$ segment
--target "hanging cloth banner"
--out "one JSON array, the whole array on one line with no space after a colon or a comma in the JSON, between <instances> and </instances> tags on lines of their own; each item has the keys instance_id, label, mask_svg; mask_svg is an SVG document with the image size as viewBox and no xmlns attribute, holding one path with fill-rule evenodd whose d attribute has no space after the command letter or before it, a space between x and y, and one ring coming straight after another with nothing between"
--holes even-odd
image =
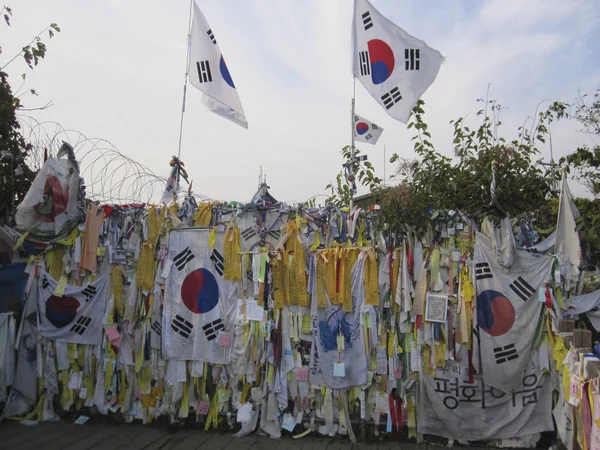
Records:
<instances>
[{"instance_id":1,"label":"hanging cloth banner","mask_svg":"<svg viewBox=\"0 0 600 450\"><path fill-rule=\"evenodd\" d=\"M210 229L192 229L171 230L169 244L169 271L166 284L162 323L163 336L162 347L165 359L174 359L204 361L215 364L230 364L230 347L218 345L220 333L226 333L228 328L225 318L235 303L235 287L233 283L228 283L223 280L224 268L223 233L218 233L214 245L209 247Z\"/></svg>"},{"instance_id":2,"label":"hanging cloth banner","mask_svg":"<svg viewBox=\"0 0 600 450\"><path fill-rule=\"evenodd\" d=\"M332 389L343 389L366 384L367 380L367 355L365 349L365 336L360 321L361 308L365 301L364 274L365 260L367 256L366 252L362 252L352 268L352 310L344 311L345 304L332 305L328 299L327 308L317 308L317 295L312 296L313 335L317 350L313 357L313 364L317 363L320 368L324 383ZM311 369L311 381L320 379L319 372Z\"/></svg>"},{"instance_id":3,"label":"hanging cloth banner","mask_svg":"<svg viewBox=\"0 0 600 450\"><path fill-rule=\"evenodd\" d=\"M544 374L536 358L527 358L527 369L523 375L518 377L518 387L511 393L505 393L484 383L481 377L475 376L475 383L470 383L468 370L450 361L445 369L436 369L435 377L424 374L419 405L418 424L418 432L445 437L450 439L473 440L505 439L553 430L553 423L551 414L552 404L552 384L548 375Z\"/></svg>"},{"instance_id":4,"label":"hanging cloth banner","mask_svg":"<svg viewBox=\"0 0 600 450\"><path fill-rule=\"evenodd\" d=\"M534 325L538 323L543 303L538 302L538 290L549 277L553 259L548 256L534 256L523 250L515 250L511 267L507 268L500 265L489 239L477 232L474 257L475 263L477 323L480 330L479 337L484 380L487 385L492 386L507 393L518 387L528 360L536 329Z\"/></svg>"},{"instance_id":5,"label":"hanging cloth banner","mask_svg":"<svg viewBox=\"0 0 600 450\"><path fill-rule=\"evenodd\" d=\"M62 287L57 290L60 284L46 272L42 272L39 279L38 288L39 332L45 338L64 342L91 345L98 345L102 343L103 321L106 303L107 284L108 278L105 274L94 282L84 287L65 285L63 295L58 295Z\"/></svg>"}]
</instances>

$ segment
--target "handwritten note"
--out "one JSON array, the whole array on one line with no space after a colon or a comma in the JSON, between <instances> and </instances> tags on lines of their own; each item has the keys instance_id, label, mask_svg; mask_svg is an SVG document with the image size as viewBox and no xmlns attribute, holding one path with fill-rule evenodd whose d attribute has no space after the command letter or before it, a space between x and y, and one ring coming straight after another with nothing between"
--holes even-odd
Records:
<instances>
[{"instance_id":1,"label":"handwritten note","mask_svg":"<svg viewBox=\"0 0 600 450\"><path fill-rule=\"evenodd\" d=\"M210 407L210 403L209 402L201 401L198 404L198 414L203 415L207 415L209 411Z\"/></svg>"},{"instance_id":2,"label":"handwritten note","mask_svg":"<svg viewBox=\"0 0 600 450\"><path fill-rule=\"evenodd\" d=\"M264 318L264 308L257 304L256 300L250 299L246 301L246 316L247 320L252 321L257 321L262 322Z\"/></svg>"},{"instance_id":3,"label":"handwritten note","mask_svg":"<svg viewBox=\"0 0 600 450\"><path fill-rule=\"evenodd\" d=\"M113 326L106 329L106 334L109 340L112 341L113 341L119 338L121 336L120 335L116 327Z\"/></svg>"},{"instance_id":4,"label":"handwritten note","mask_svg":"<svg viewBox=\"0 0 600 450\"><path fill-rule=\"evenodd\" d=\"M65 290L67 286L68 280L66 276L62 275L53 294L53 295L61 297L64 295Z\"/></svg>"},{"instance_id":5,"label":"handwritten note","mask_svg":"<svg viewBox=\"0 0 600 450\"><path fill-rule=\"evenodd\" d=\"M218 337L218 345L225 347L230 347L231 345L231 335L227 333L220 333Z\"/></svg>"},{"instance_id":6,"label":"handwritten note","mask_svg":"<svg viewBox=\"0 0 600 450\"><path fill-rule=\"evenodd\" d=\"M338 362L334 363L333 371L333 375L336 377L345 377L346 374L345 369L345 363L343 362Z\"/></svg>"},{"instance_id":7,"label":"handwritten note","mask_svg":"<svg viewBox=\"0 0 600 450\"><path fill-rule=\"evenodd\" d=\"M244 403L239 407L237 415L237 422L244 423L250 422L251 418L252 409L252 405L249 403Z\"/></svg>"},{"instance_id":8,"label":"handwritten note","mask_svg":"<svg viewBox=\"0 0 600 450\"><path fill-rule=\"evenodd\" d=\"M308 381L309 375L309 368L307 367L299 367L298 366L296 375L297 381Z\"/></svg>"}]
</instances>

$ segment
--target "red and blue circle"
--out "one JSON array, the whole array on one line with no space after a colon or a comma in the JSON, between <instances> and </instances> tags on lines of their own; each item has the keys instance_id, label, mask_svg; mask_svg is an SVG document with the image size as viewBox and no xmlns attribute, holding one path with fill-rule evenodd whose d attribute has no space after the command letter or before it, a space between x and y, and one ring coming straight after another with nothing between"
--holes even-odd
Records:
<instances>
[{"instance_id":1,"label":"red and blue circle","mask_svg":"<svg viewBox=\"0 0 600 450\"><path fill-rule=\"evenodd\" d=\"M394 70L395 64L395 60L394 53L388 44L381 40L377 39L374 39L367 42L371 68L371 72L372 82L377 85L383 83L390 77Z\"/></svg>"},{"instance_id":2,"label":"red and blue circle","mask_svg":"<svg viewBox=\"0 0 600 450\"><path fill-rule=\"evenodd\" d=\"M227 84L235 90L235 86L231 76L224 59L221 55L219 66L221 75Z\"/></svg>"},{"instance_id":3,"label":"red and blue circle","mask_svg":"<svg viewBox=\"0 0 600 450\"><path fill-rule=\"evenodd\" d=\"M367 133L369 129L369 125L363 122L360 122L356 124L356 131L358 135L363 135Z\"/></svg>"},{"instance_id":4,"label":"red and blue circle","mask_svg":"<svg viewBox=\"0 0 600 450\"><path fill-rule=\"evenodd\" d=\"M75 319L80 303L76 298L68 296L59 296L53 295L46 301L46 318L57 328L62 328L70 324Z\"/></svg>"},{"instance_id":5,"label":"red and blue circle","mask_svg":"<svg viewBox=\"0 0 600 450\"><path fill-rule=\"evenodd\" d=\"M195 270L187 275L183 282L181 289L181 297L186 307L192 312L196 314L201 314L209 312L217 306L219 298L219 290L218 283L214 275L207 269L201 268Z\"/></svg>"},{"instance_id":6,"label":"red and blue circle","mask_svg":"<svg viewBox=\"0 0 600 450\"><path fill-rule=\"evenodd\" d=\"M477 310L478 326L483 330L492 336L501 336L511 330L515 320L515 311L511 301L499 292L492 290L487 290L480 293L477 298Z\"/></svg>"}]
</instances>

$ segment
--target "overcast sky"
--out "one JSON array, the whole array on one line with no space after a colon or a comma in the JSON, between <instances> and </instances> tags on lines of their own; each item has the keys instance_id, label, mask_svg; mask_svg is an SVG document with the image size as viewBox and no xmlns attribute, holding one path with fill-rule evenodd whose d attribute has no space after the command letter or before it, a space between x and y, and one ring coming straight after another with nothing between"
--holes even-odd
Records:
<instances>
[{"instance_id":1,"label":"overcast sky","mask_svg":"<svg viewBox=\"0 0 600 450\"><path fill-rule=\"evenodd\" d=\"M351 39L352 0L197 0L218 41L240 96L249 125L248 131L204 109L199 91L189 86L184 128L182 158L194 182L194 191L214 199L248 201L256 189L260 165L276 199L299 202L319 193L341 168L340 148L350 143ZM12 27L0 27L4 62L50 22L57 22L63 31L48 43L48 57L32 72L21 61L8 67L13 85L18 85L21 73L28 72L27 87L37 89L39 96L21 98L28 108L54 101L54 107L33 114L38 121L58 121L63 127L110 141L119 151L165 177L168 173L168 161L177 151L185 61L189 3L185 0L105 0L92 2L77 0L16 0L8 4L13 8ZM484 97L490 83L490 97L504 104L502 135L514 139L517 129L544 99L571 101L579 92L593 92L600 84L600 3L596 0L451 0L372 0L375 7L401 27L439 51L447 58L436 80L424 96L428 121L436 148L450 156L452 149L452 128L448 121L467 114L472 125L479 124L477 98ZM357 82L356 91L356 112L386 129L376 146L360 145L383 177L384 151L412 157L411 129L389 117ZM555 160L589 139L567 120L551 126ZM393 164L385 164L386 177L394 171ZM574 194L584 194L584 188L573 184Z\"/></svg>"}]
</instances>

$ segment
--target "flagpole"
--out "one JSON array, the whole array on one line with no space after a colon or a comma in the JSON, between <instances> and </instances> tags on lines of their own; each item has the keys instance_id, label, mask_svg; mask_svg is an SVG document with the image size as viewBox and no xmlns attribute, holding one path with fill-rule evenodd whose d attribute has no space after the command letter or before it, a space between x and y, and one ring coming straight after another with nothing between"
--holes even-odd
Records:
<instances>
[{"instance_id":1,"label":"flagpole","mask_svg":"<svg viewBox=\"0 0 600 450\"><path fill-rule=\"evenodd\" d=\"M178 164L180 164L180 160L182 144L182 138L184 118L186 99L187 89L189 61L190 57L191 39L192 18L193 2L195 0L190 0L189 13L189 20L187 40L186 62L185 71L185 76L183 92L182 108L181 112L180 127L179 135L178 156ZM176 187L174 192L176 197L179 188L180 176L180 172L178 169L176 179Z\"/></svg>"},{"instance_id":2,"label":"flagpole","mask_svg":"<svg viewBox=\"0 0 600 450\"><path fill-rule=\"evenodd\" d=\"M384 144L383 156L384 160L383 167L383 185L385 188L386 174L386 145Z\"/></svg>"},{"instance_id":3,"label":"flagpole","mask_svg":"<svg viewBox=\"0 0 600 450\"><path fill-rule=\"evenodd\" d=\"M351 168L350 172L354 179L354 168L355 146L354 119L355 115L355 96L356 78L357 77L353 76L353 96L351 102L351 164ZM351 196L350 199L350 213L353 208L353 198L354 194L353 189L353 184L351 184L350 189ZM351 183L355 183L352 180Z\"/></svg>"}]
</instances>

